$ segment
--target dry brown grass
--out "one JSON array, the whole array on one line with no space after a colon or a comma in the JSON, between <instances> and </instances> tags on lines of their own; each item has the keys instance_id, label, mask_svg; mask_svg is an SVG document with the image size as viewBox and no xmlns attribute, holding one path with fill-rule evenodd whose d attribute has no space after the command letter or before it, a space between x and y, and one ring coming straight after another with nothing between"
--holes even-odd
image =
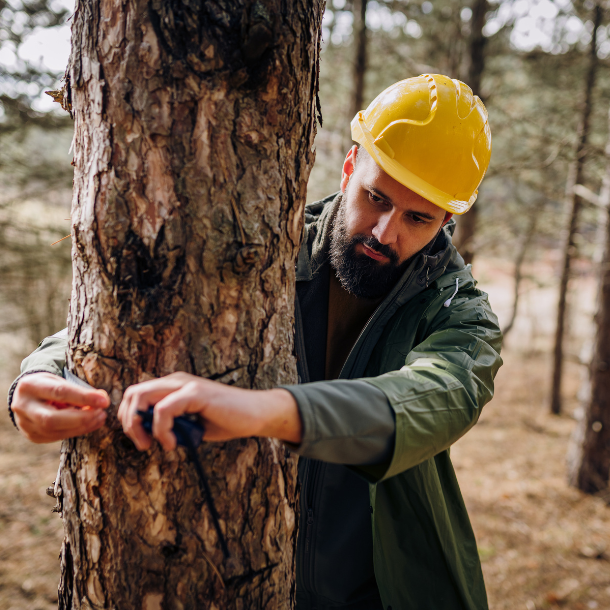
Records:
<instances>
[{"instance_id":1,"label":"dry brown grass","mask_svg":"<svg viewBox=\"0 0 610 610\"><path fill-rule=\"evenodd\" d=\"M50 512L56 501L45 494L45 488L54 481L58 465L59 443L48 445L35 445L25 440L16 432L7 416L2 416L0 422L0 610L49 610L57 607L57 585L59 578L59 563L58 558L63 532L62 522L57 514Z\"/></svg>"}]
</instances>

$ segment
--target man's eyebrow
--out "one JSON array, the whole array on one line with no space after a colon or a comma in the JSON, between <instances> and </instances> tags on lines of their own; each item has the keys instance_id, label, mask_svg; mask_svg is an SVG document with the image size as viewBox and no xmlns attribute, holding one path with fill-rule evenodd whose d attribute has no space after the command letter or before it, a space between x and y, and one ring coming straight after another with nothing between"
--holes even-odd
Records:
<instances>
[{"instance_id":1,"label":"man's eyebrow","mask_svg":"<svg viewBox=\"0 0 610 610\"><path fill-rule=\"evenodd\" d=\"M428 220L435 220L436 218L435 216L428 213L416 210L410 209L404 212L408 214L413 214L419 216ZM372 192L386 201L394 206L394 203L390 197L386 195L378 189L372 186L367 186L368 190Z\"/></svg>"},{"instance_id":2,"label":"man's eyebrow","mask_svg":"<svg viewBox=\"0 0 610 610\"><path fill-rule=\"evenodd\" d=\"M390 197L383 193L383 192L372 186L368 186L367 189L391 204L395 204L394 203Z\"/></svg>"},{"instance_id":3,"label":"man's eyebrow","mask_svg":"<svg viewBox=\"0 0 610 610\"><path fill-rule=\"evenodd\" d=\"M407 210L405 213L411 214L419 216L428 220L434 220L437 218L436 217L428 213L417 211L419 210Z\"/></svg>"}]
</instances>

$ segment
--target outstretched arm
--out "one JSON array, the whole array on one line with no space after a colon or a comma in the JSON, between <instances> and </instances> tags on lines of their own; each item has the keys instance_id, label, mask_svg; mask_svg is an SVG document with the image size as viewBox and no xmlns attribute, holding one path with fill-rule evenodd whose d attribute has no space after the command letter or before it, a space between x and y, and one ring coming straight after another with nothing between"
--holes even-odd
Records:
<instances>
[{"instance_id":1,"label":"outstretched arm","mask_svg":"<svg viewBox=\"0 0 610 610\"><path fill-rule=\"evenodd\" d=\"M175 373L162 378L148 381L130 387L126 390L118 412L125 432L134 442L139 450L150 448L151 439L144 431L137 411L145 411L149 405L155 405L153 423L153 435L167 451L176 448L176 439L172 431L174 418L187 413L200 415L205 425L204 440L223 441L252 436L272 437L295 444L301 443L302 425L296 401L288 391L281 389L265 390L247 390L233 387L185 373Z\"/></svg>"},{"instance_id":2,"label":"outstretched arm","mask_svg":"<svg viewBox=\"0 0 610 610\"><path fill-rule=\"evenodd\" d=\"M205 426L205 440L222 441L251 436L274 437L288 443L301 455L330 462L350 464L374 464L389 458L393 444L394 422L387 400L382 392L363 382L346 380L314 383L265 391L240 389L184 373L175 373L165 377L137 384L126 390L118 414L125 432L141 451L150 448L151 439L142 427L138 411L145 411L154 404L153 435L167 451L174 449L177 442L172 432L174 418L186 413L197 414L202 418Z\"/></svg>"}]
</instances>

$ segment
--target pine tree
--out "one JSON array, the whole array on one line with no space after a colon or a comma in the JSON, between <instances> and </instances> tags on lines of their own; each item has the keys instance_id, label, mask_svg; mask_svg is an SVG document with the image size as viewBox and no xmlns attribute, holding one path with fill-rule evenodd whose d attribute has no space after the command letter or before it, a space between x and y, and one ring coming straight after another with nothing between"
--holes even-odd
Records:
<instances>
[{"instance_id":1,"label":"pine tree","mask_svg":"<svg viewBox=\"0 0 610 610\"><path fill-rule=\"evenodd\" d=\"M78 1L72 27L72 50L63 97L75 116L73 227L74 280L69 319L69 368L94 386L107 389L115 407L129 384L181 370L247 388L267 388L297 381L293 346L294 262L300 244L307 182L313 161L319 45L323 3L258 0L165 3L158 0L115 5L97 1ZM204 444L199 450L231 556L225 560L194 470L182 450L165 454L158 448L140 454L122 432L111 410L107 428L90 436L64 442L57 493L61 499L65 529L61 558L60 608L292 608L297 511L296 461L278 441L253 438L224 444Z\"/></svg>"}]
</instances>

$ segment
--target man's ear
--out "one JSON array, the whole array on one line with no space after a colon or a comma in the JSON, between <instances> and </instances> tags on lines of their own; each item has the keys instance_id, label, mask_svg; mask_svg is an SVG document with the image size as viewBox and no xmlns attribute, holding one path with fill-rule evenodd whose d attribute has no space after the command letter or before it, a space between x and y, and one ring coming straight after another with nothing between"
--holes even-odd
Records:
<instances>
[{"instance_id":1,"label":"man's ear","mask_svg":"<svg viewBox=\"0 0 610 610\"><path fill-rule=\"evenodd\" d=\"M347 154L343 165L340 186L341 192L344 193L350 178L355 168L358 147L354 144Z\"/></svg>"},{"instance_id":2,"label":"man's ear","mask_svg":"<svg viewBox=\"0 0 610 610\"><path fill-rule=\"evenodd\" d=\"M441 226L441 228L446 225L448 221L452 218L453 214L454 213L446 212L445 217Z\"/></svg>"}]
</instances>

